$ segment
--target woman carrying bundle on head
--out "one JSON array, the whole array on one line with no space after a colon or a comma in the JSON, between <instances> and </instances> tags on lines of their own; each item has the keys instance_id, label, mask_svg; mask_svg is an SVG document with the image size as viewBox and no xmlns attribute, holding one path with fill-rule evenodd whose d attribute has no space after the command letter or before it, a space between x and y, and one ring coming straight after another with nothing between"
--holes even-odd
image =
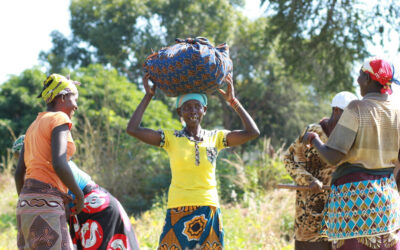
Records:
<instances>
[{"instance_id":1,"label":"woman carrying bundle on head","mask_svg":"<svg viewBox=\"0 0 400 250\"><path fill-rule=\"evenodd\" d=\"M303 138L303 143L312 145L317 151L321 158L329 164L338 166L332 176L331 192L326 205L327 212L322 222L323 231L333 243L333 248L341 250L350 249L380 249L389 250L400 249L400 198L393 171L398 160L400 147L400 109L391 100L388 95L392 93L390 83L400 83L394 79L394 67L388 62L379 58L373 58L364 62L357 79L363 99L352 101L346 108L326 143L322 142L318 134L312 132L306 134Z\"/></svg>"},{"instance_id":2,"label":"woman carrying bundle on head","mask_svg":"<svg viewBox=\"0 0 400 250\"><path fill-rule=\"evenodd\" d=\"M151 88L148 83L149 74L143 76L143 82L146 92L144 97L133 114L127 126L127 133L148 144L164 148L169 155L172 178L168 195L168 207L165 224L159 242L159 249L169 249L174 246L178 249L191 249L207 247L223 247L223 231L215 175L216 159L219 151L225 148L240 145L257 137L259 133L257 125L235 97L232 78L228 76L226 80L228 87L227 91L219 90L222 95L240 117L244 128L240 130L229 131L225 130L206 130L201 127L201 122L207 110L207 95L195 93L184 94L177 97L176 108L178 114L185 123L185 127L180 131L164 129L156 131L148 128L144 128L140 126L143 114L155 93L155 85Z\"/></svg>"}]
</instances>

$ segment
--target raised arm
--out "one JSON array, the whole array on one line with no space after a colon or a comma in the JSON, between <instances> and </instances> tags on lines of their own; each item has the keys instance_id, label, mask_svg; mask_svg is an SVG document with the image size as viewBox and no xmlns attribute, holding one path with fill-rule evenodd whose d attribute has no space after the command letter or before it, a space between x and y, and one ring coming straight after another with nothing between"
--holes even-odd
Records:
<instances>
[{"instance_id":1,"label":"raised arm","mask_svg":"<svg viewBox=\"0 0 400 250\"><path fill-rule=\"evenodd\" d=\"M61 180L74 194L76 198L76 211L78 214L82 210L84 205L83 200L84 200L84 196L82 191L77 184L74 178L71 170L67 161L67 137L69 132L69 128L68 124L63 124L53 129L51 136L52 163L54 169L56 173Z\"/></svg>"},{"instance_id":2,"label":"raised arm","mask_svg":"<svg viewBox=\"0 0 400 250\"><path fill-rule=\"evenodd\" d=\"M150 88L148 81L149 75L147 74L143 76L143 83L146 93L139 105L137 107L129 121L127 127L127 133L132 136L148 144L156 146L160 146L161 137L160 133L154 130L148 128L144 128L140 126L142 119L144 113L147 107L155 93L155 85Z\"/></svg>"},{"instance_id":3,"label":"raised arm","mask_svg":"<svg viewBox=\"0 0 400 250\"><path fill-rule=\"evenodd\" d=\"M26 168L24 160L24 146L23 146L19 155L19 158L17 163L15 175L14 175L17 192L18 196L19 195L22 189L24 182L25 175L26 171Z\"/></svg>"},{"instance_id":4,"label":"raised arm","mask_svg":"<svg viewBox=\"0 0 400 250\"><path fill-rule=\"evenodd\" d=\"M259 136L260 132L257 126L252 118L235 97L234 93L233 80L230 74L226 79L228 88L226 92L220 89L218 90L224 98L231 106L236 112L239 116L242 122L243 128L242 130L235 130L228 133L226 138L228 146L235 146L243 144Z\"/></svg>"}]
</instances>

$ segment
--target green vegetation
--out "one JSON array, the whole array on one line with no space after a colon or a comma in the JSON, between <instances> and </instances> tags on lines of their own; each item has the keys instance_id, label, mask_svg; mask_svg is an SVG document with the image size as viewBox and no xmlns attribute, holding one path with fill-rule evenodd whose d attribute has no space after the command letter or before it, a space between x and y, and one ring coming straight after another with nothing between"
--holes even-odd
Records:
<instances>
[{"instance_id":1,"label":"green vegetation","mask_svg":"<svg viewBox=\"0 0 400 250\"><path fill-rule=\"evenodd\" d=\"M108 69L98 64L93 64L85 68L78 68L71 74L71 78L82 82L79 98L79 108L73 119L74 124L72 133L78 150L73 159L82 169L90 174L97 183L105 187L119 199L130 212L139 213L152 207L156 197L166 194L170 180L170 171L167 155L162 149L146 145L127 135L125 131L128 120L141 99L143 94L135 84L130 83L126 77L119 75L115 69ZM259 139L251 145L229 149L222 152L217 163L217 170L220 186L220 192L225 202L240 201L249 193L256 194L280 181L290 181L279 158L282 148L278 150L276 154L270 140ZM4 114L2 121L4 125L0 127L0 133L5 139L0 142L5 149L10 148L16 136L24 132L39 111L43 110L43 102L31 94L36 89L42 88L40 79L44 79L45 75L37 69L30 69L2 84L1 92L6 94L0 97L0 113ZM154 129L165 128L174 128L179 129L181 126L172 107L159 100L151 102L144 116L143 125ZM210 128L214 127L211 121L213 112L209 111L211 118L206 116L205 127ZM215 96L210 99L210 106L217 110L215 102L220 102ZM236 194L233 199L231 194ZM6 110L11 109L12 113Z\"/></svg>"},{"instance_id":2,"label":"green vegetation","mask_svg":"<svg viewBox=\"0 0 400 250\"><path fill-rule=\"evenodd\" d=\"M293 249L293 229L294 203L295 193L288 191L274 191L272 190L256 196L247 196L243 204L236 203L221 206L224 226L226 249L246 249L250 250L257 249ZM12 177L8 175L0 175L1 186L0 187L1 205L0 216L0 250L16 249L17 232L16 228L15 209L17 197ZM131 216L131 221L134 227L142 249L156 249L164 221L166 206L165 199L160 198L158 203L154 204L151 209L136 216Z\"/></svg>"},{"instance_id":3,"label":"green vegetation","mask_svg":"<svg viewBox=\"0 0 400 250\"><path fill-rule=\"evenodd\" d=\"M228 151L222 154L218 162L218 174L220 196L222 200L222 211L225 234L226 249L293 249L293 230L295 193L290 191L274 190L273 186L277 183L291 181L285 170L281 158L282 149L274 150L269 141L265 139L258 142L253 153L245 152L242 157L237 153ZM81 166L85 171L89 172L97 183L113 181L113 186L106 186L116 196L121 200L131 216L131 221L135 228L141 245L143 249L156 249L164 221L166 208L166 197L165 192L153 192L153 197L126 195L130 192L144 192L156 187L151 185L157 184L148 179L141 180L140 178L149 178L153 177L146 172L142 173L133 164L129 166L118 165L118 159L108 159L108 157L115 157L114 152L116 145L112 143L107 144L102 147L89 147L88 141L98 144L111 133L119 130L110 129L111 132L101 134L94 130L88 130L91 126L85 125L82 132L83 136L76 139L82 148L91 148L78 151L76 161L84 159L87 164ZM0 176L0 208L0 231L0 249L15 249L17 233L16 228L15 210L17 197L12 176L15 160L8 149L8 154L2 158L1 163L3 170ZM162 178L167 179L169 175L168 171L162 174L157 175L157 171L163 171L151 165L147 165L148 171L152 171L155 178ZM166 154L159 149L152 151L155 159L151 158L147 161L164 159ZM131 176L140 176L135 179L136 185L130 185ZM118 172L108 164L115 164L122 172ZM120 179L122 174L130 177ZM141 154L146 153L145 149L141 149ZM134 147L142 146L138 143ZM145 212L142 206L146 206ZM141 158L137 157L139 163Z\"/></svg>"},{"instance_id":4,"label":"green vegetation","mask_svg":"<svg viewBox=\"0 0 400 250\"><path fill-rule=\"evenodd\" d=\"M73 0L70 4L72 37L66 37L58 31L52 32L53 48L40 53L41 60L47 67L46 73L34 66L0 84L0 195L0 249L15 249L16 230L14 218L16 197L12 177L14 162L9 148L18 135L23 134L39 112L44 110L45 104L36 98L47 73L71 74L71 78L81 82L78 112L73 119L74 126L72 133L78 149L74 161L98 183L109 190L118 198L133 218L142 246L153 250L158 242L159 232L164 221L165 196L170 180L169 164L166 153L155 147L148 146L127 135L125 131L127 122L143 95L141 81L143 62L152 51L173 44L175 38L205 36L214 44L228 42L234 67L234 84L237 97L255 120L261 132L260 138L240 147L228 149L221 153L217 162L217 175L225 225L227 249L290 249L292 240L294 192L273 191L273 184L290 181L280 157L285 147L295 139L307 124L316 122L330 113L329 100L338 91L353 90L351 73L353 64L368 55L365 45L388 34L387 28L399 30L398 3L390 1L365 8L354 0L345 1L325 0L269 0L269 11L262 17L251 19L240 13L244 0ZM181 128L173 107L174 99L165 97L159 90L145 114L143 124L154 129L163 128ZM236 129L241 127L240 119L219 95L210 95L207 114L202 127L210 129L217 128Z\"/></svg>"}]
</instances>

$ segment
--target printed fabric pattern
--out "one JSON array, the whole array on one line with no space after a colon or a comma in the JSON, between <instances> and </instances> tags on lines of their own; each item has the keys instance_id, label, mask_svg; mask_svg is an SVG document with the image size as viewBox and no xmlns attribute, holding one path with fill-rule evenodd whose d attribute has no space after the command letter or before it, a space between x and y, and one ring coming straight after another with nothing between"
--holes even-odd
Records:
<instances>
[{"instance_id":1,"label":"printed fabric pattern","mask_svg":"<svg viewBox=\"0 0 400 250\"><path fill-rule=\"evenodd\" d=\"M167 212L165 223L160 239L158 250L168 250L172 249L176 250L197 249L214 249L219 250L223 249L224 243L223 239L224 237L221 214L220 209L212 206L183 206L185 207L180 207L168 209Z\"/></svg>"},{"instance_id":2,"label":"printed fabric pattern","mask_svg":"<svg viewBox=\"0 0 400 250\"><path fill-rule=\"evenodd\" d=\"M395 180L393 174L386 176L378 177L372 180L366 180L350 182L339 185L332 185L328 203L326 204L327 210L322 223L323 228L322 232L328 236L330 240L338 240L379 235L396 231L400 228L400 198Z\"/></svg>"},{"instance_id":3,"label":"printed fabric pattern","mask_svg":"<svg viewBox=\"0 0 400 250\"><path fill-rule=\"evenodd\" d=\"M229 47L225 44L218 45L217 47L212 46L206 38L199 37L194 39L190 38L186 39L176 39L177 44L164 48L148 57L144 64L144 71L150 73L150 80L168 96L176 96L188 93L211 93L221 87L227 75L232 73L233 69L232 61L229 57Z\"/></svg>"},{"instance_id":4,"label":"printed fabric pattern","mask_svg":"<svg viewBox=\"0 0 400 250\"><path fill-rule=\"evenodd\" d=\"M68 229L66 221L65 204L69 201L70 197L60 191L49 184L33 179L26 179L23 187L21 191L17 205L17 226L18 230L17 241L17 245L19 249L33 249L68 250L73 249L71 239L68 233Z\"/></svg>"},{"instance_id":5,"label":"printed fabric pattern","mask_svg":"<svg viewBox=\"0 0 400 250\"><path fill-rule=\"evenodd\" d=\"M286 169L296 184L302 186L307 186L317 179L325 185L330 185L331 175L334 171L334 166L329 165L320 159L315 147L307 148L302 142L301 135L289 148L287 152L284 156L284 161ZM294 227L296 240L301 241L313 242L326 241L327 239L322 238L320 234L324 206L329 196L329 191L325 190L323 192L315 193L308 191L296 191L296 202L295 223ZM308 126L308 131L317 133L323 142L326 142L328 139L322 128L319 124L312 124ZM301 134L303 135L305 131Z\"/></svg>"},{"instance_id":6,"label":"printed fabric pattern","mask_svg":"<svg viewBox=\"0 0 400 250\"><path fill-rule=\"evenodd\" d=\"M74 249L90 250L101 249L114 250L118 249L123 250L136 250L140 249L138 241L128 216L119 201L106 190L96 185L88 185L84 190L84 207L81 213L76 216L71 216L69 221L70 229L70 233L74 247Z\"/></svg>"}]
</instances>

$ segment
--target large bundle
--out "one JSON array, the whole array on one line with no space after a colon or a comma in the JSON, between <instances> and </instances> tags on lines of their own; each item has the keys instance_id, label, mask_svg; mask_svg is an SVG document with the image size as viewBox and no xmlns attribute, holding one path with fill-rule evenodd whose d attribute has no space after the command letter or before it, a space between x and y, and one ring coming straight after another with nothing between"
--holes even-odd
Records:
<instances>
[{"instance_id":1,"label":"large bundle","mask_svg":"<svg viewBox=\"0 0 400 250\"><path fill-rule=\"evenodd\" d=\"M150 80L168 96L176 96L182 94L194 92L201 93L211 93L222 86L227 75L232 73L233 68L231 59L229 57L229 47L224 43L216 47L212 46L206 38L199 37L194 39L189 38L185 40L180 39L176 39L177 44L164 48L148 57L144 64L144 70L150 74Z\"/></svg>"}]
</instances>

